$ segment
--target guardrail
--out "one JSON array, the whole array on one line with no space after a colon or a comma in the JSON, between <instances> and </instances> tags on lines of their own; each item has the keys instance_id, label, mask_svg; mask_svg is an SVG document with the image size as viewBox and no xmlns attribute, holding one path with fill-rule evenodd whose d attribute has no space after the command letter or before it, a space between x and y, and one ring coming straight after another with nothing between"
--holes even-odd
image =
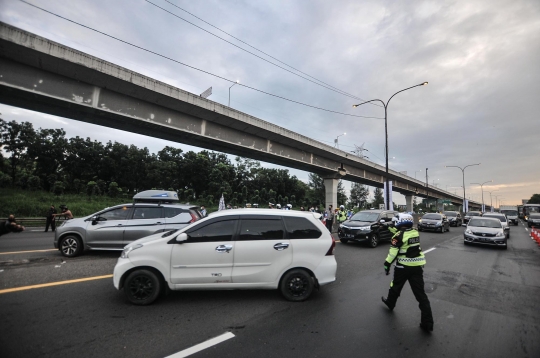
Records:
<instances>
[{"instance_id":1,"label":"guardrail","mask_svg":"<svg viewBox=\"0 0 540 358\"><path fill-rule=\"evenodd\" d=\"M44 217L36 217L22 218L18 217L16 218L17 224L27 227L45 227L46 225L46 218ZM65 220L64 218L59 219L58 217L56 220L56 226L58 226L62 224Z\"/></svg>"}]
</instances>

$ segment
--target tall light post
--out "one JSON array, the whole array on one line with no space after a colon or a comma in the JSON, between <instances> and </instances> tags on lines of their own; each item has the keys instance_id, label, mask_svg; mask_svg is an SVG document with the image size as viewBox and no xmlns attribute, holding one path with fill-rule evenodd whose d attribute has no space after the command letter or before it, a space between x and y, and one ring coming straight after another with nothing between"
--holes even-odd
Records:
<instances>
[{"instance_id":1,"label":"tall light post","mask_svg":"<svg viewBox=\"0 0 540 358\"><path fill-rule=\"evenodd\" d=\"M230 108L230 97L231 89L234 85L239 84L240 81L238 80L229 87L229 98L228 105Z\"/></svg>"},{"instance_id":2,"label":"tall light post","mask_svg":"<svg viewBox=\"0 0 540 358\"><path fill-rule=\"evenodd\" d=\"M359 104L353 105L353 109L361 105L372 102L378 101L382 103L384 107L385 111L385 144L386 166L386 175L385 179L386 185L386 210L389 210L390 204L389 186L388 161L388 142L387 119L387 110L389 103L393 97L397 94L416 87L423 86L428 84L428 82L423 82L423 83L401 90L395 93L390 97L386 103L380 99L376 99L363 102Z\"/></svg>"},{"instance_id":3,"label":"tall light post","mask_svg":"<svg viewBox=\"0 0 540 358\"><path fill-rule=\"evenodd\" d=\"M467 167L474 166L482 164L480 163L476 164L471 164L466 166L462 168L458 166L444 166L447 167L454 167L458 168L462 171L463 179L463 213L465 213L465 204L466 200L465 187L464 172Z\"/></svg>"},{"instance_id":4,"label":"tall light post","mask_svg":"<svg viewBox=\"0 0 540 358\"><path fill-rule=\"evenodd\" d=\"M493 180L489 180L491 181L487 181L483 183L470 183L473 184L479 185L481 186L482 196L482 209L483 213L485 211L485 207L483 193L483 185L487 183L493 182Z\"/></svg>"},{"instance_id":5,"label":"tall light post","mask_svg":"<svg viewBox=\"0 0 540 358\"><path fill-rule=\"evenodd\" d=\"M499 205L498 202L503 195L504 194L499 194L501 195L494 195L494 196L496 199L496 206L498 209Z\"/></svg>"},{"instance_id":6,"label":"tall light post","mask_svg":"<svg viewBox=\"0 0 540 358\"><path fill-rule=\"evenodd\" d=\"M492 194L493 192L497 192L499 190L495 190L493 191L488 191L489 194L490 192L490 200L491 212L495 211L494 210L492 200Z\"/></svg>"},{"instance_id":7,"label":"tall light post","mask_svg":"<svg viewBox=\"0 0 540 358\"><path fill-rule=\"evenodd\" d=\"M335 145L334 147L337 147L339 149L338 139L341 135L342 136L346 135L346 131L345 133L338 135L334 141Z\"/></svg>"}]
</instances>

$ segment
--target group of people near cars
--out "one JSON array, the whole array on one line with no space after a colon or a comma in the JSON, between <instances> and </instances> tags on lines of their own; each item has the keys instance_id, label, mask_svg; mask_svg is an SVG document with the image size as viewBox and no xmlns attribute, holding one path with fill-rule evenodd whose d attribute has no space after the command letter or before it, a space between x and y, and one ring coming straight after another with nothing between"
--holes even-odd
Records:
<instances>
[{"instance_id":1,"label":"group of people near cars","mask_svg":"<svg viewBox=\"0 0 540 358\"><path fill-rule=\"evenodd\" d=\"M46 216L46 221L45 232L48 232L49 226L53 232L55 231L56 227L56 218L59 217L64 217L66 220L74 218L71 212L66 205L60 205L59 208L61 209L61 213L59 215L54 205L52 204L51 204Z\"/></svg>"}]
</instances>

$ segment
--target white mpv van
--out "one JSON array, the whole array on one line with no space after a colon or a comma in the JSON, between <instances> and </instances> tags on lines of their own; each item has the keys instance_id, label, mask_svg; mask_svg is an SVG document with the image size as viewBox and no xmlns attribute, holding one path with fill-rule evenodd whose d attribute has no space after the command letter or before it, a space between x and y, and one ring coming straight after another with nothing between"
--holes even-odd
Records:
<instances>
[{"instance_id":1,"label":"white mpv van","mask_svg":"<svg viewBox=\"0 0 540 358\"><path fill-rule=\"evenodd\" d=\"M285 298L292 301L302 301L307 299L315 288L335 281L337 266L334 254L335 241L320 220L320 214L308 212L273 210L268 209L237 209L219 211L182 229L153 235L137 240L126 246L114 269L114 285L118 290L123 289L130 302L139 305L151 304L167 287L172 290L226 289L279 289Z\"/></svg>"}]
</instances>

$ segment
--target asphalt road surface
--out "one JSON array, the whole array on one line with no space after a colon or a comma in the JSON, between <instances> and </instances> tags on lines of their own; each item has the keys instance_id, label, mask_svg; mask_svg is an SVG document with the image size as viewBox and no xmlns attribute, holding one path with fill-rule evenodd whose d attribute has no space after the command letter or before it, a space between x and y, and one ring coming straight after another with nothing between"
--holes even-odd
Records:
<instances>
[{"instance_id":1,"label":"asphalt road surface","mask_svg":"<svg viewBox=\"0 0 540 358\"><path fill-rule=\"evenodd\" d=\"M53 234L39 230L1 236L0 241L0 357L151 357L186 356L186 350L200 350L189 357L518 357L540 357L540 250L524 226L512 227L508 250L463 245L463 228L452 228L447 234L421 232L421 245L426 254L425 281L435 320L435 330L431 335L419 329L420 311L408 284L404 289L395 310L391 313L380 301L381 295L386 295L392 276L384 276L383 263L390 245L385 243L374 249L358 244L337 244L336 257L338 264L337 282L324 287L305 303L286 302L277 291L219 291L173 292L150 306L140 307L129 304L121 292L116 291L110 278L119 252L93 252L74 259L64 259L52 246ZM12 292L9 288L35 287ZM217 336L218 341L205 342Z\"/></svg>"}]
</instances>

